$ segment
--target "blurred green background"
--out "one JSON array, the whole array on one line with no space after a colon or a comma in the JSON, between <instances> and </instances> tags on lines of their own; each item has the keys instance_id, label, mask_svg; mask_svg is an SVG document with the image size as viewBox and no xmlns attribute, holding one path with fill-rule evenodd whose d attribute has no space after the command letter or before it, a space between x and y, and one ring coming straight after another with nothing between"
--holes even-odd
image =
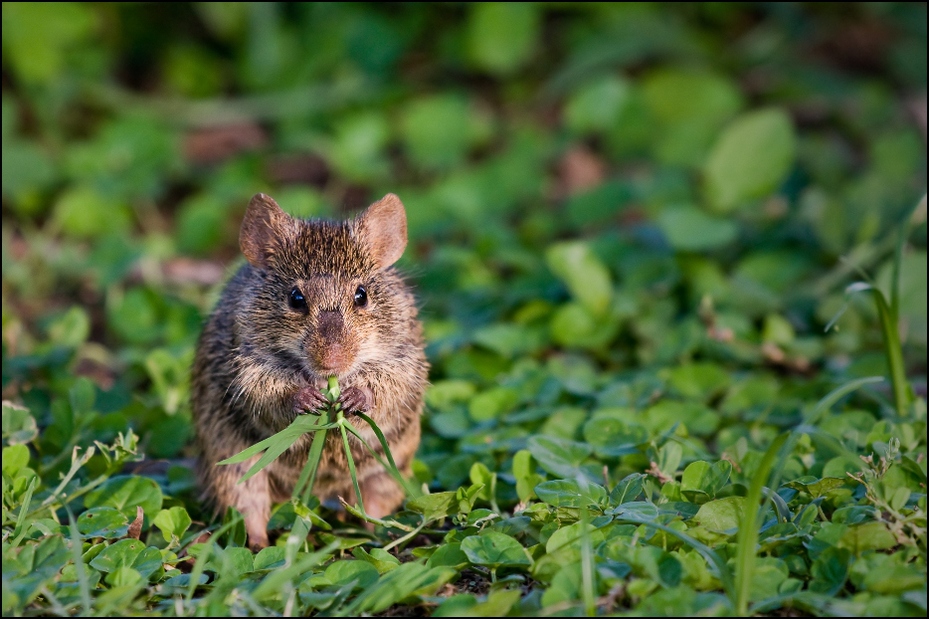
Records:
<instances>
[{"instance_id":1,"label":"blurred green background","mask_svg":"<svg viewBox=\"0 0 929 619\"><path fill-rule=\"evenodd\" d=\"M422 461L436 465L439 485L452 487L466 476L488 421L529 400L543 411L517 422L551 433L576 436L585 411L551 411L568 394L598 394L601 403L638 401L669 378L661 369L698 361L717 364L698 373L708 394L727 372L762 367L789 383L887 373L872 300L855 298L835 331L823 329L845 302L844 287L863 272L886 283L897 229L926 192L926 4L821 4L369 3L3 3L2 24L2 225L3 397L23 401L40 419L47 453L133 427L151 456L183 456L189 445L188 369L201 322L238 257L238 227L249 197L262 190L301 216L345 217L390 191L406 203L411 241L401 266L418 288L434 371ZM901 322L910 377L926 376L926 228L923 202L903 263ZM61 400L82 376L94 382L98 415L76 419ZM521 387L498 386L500 376L518 377Z\"/></svg>"}]
</instances>

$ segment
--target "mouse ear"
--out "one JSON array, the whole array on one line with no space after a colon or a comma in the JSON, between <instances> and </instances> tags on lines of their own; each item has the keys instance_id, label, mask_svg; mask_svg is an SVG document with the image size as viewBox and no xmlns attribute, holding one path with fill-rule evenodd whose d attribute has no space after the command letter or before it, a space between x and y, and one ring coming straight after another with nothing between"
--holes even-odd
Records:
<instances>
[{"instance_id":1,"label":"mouse ear","mask_svg":"<svg viewBox=\"0 0 929 619\"><path fill-rule=\"evenodd\" d=\"M239 240L241 250L249 263L259 268L267 266L269 257L273 254L280 240L295 232L296 221L289 215L283 211L273 199L265 194L258 193L250 201L243 220Z\"/></svg>"},{"instance_id":2,"label":"mouse ear","mask_svg":"<svg viewBox=\"0 0 929 619\"><path fill-rule=\"evenodd\" d=\"M355 221L355 227L356 233L373 257L379 269L387 268L396 262L402 255L407 243L407 224L404 206L398 197L391 193L369 206Z\"/></svg>"}]
</instances>

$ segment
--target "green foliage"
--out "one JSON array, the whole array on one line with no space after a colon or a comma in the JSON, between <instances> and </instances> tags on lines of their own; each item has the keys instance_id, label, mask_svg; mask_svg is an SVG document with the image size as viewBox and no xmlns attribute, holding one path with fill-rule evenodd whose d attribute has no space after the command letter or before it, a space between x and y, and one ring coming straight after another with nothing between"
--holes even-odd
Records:
<instances>
[{"instance_id":1,"label":"green foliage","mask_svg":"<svg viewBox=\"0 0 929 619\"><path fill-rule=\"evenodd\" d=\"M921 4L826 5L477 3L471 4L232 3L158 4L3 4L2 435L3 615L331 615L536 616L585 614L926 616L926 152L925 148L926 6ZM307 467L295 496L271 514L272 548L247 550L242 516L232 509L217 521L199 501L192 470L189 369L202 321L236 262L238 226L248 197L269 192L290 212L303 217L346 216L391 190L406 204L410 241L400 265L417 288L432 367L421 442L401 512L360 529L364 506L345 506L342 518L312 497L313 467ZM311 414L247 452L266 464L307 431L348 440L358 422L377 424L363 415L340 424Z\"/></svg>"}]
</instances>

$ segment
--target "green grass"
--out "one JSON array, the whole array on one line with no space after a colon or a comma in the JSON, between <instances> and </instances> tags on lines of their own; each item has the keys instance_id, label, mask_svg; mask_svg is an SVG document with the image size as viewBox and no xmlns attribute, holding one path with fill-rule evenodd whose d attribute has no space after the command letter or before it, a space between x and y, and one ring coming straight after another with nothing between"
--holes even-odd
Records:
<instances>
[{"instance_id":1,"label":"green grass","mask_svg":"<svg viewBox=\"0 0 929 619\"><path fill-rule=\"evenodd\" d=\"M925 94L926 5L672 5L438 4L179 5L170 15L153 4L3 5L2 415L2 607L4 615L426 615L430 616L759 615L926 616L926 133L914 119ZM343 218L390 191L406 205L410 242L399 264L418 294L431 369L420 445L402 510L388 518L369 518L361 501L334 512L311 494L324 433L337 431L344 442L367 422L384 448L384 436L366 415L301 415L291 427L242 453L264 466L306 432L317 433L293 500L274 507L269 549L248 550L242 516L233 509L215 519L200 503L194 479L189 370L200 327L238 258L237 232L248 197L261 190L297 215ZM382 465L399 477L388 449Z\"/></svg>"}]
</instances>

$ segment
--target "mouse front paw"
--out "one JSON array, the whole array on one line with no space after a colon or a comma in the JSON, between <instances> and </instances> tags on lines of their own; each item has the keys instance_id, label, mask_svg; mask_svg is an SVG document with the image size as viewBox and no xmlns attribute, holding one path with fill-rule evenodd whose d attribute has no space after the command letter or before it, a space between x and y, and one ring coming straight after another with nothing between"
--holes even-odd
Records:
<instances>
[{"instance_id":1,"label":"mouse front paw","mask_svg":"<svg viewBox=\"0 0 929 619\"><path fill-rule=\"evenodd\" d=\"M315 412L326 407L329 402L323 393L318 389L312 386L306 386L297 391L294 397L294 411L300 414L307 412Z\"/></svg>"},{"instance_id":2,"label":"mouse front paw","mask_svg":"<svg viewBox=\"0 0 929 619\"><path fill-rule=\"evenodd\" d=\"M370 390L366 387L351 386L342 391L338 401L344 411L349 412L366 412L372 408L373 404L373 395Z\"/></svg>"}]
</instances>

